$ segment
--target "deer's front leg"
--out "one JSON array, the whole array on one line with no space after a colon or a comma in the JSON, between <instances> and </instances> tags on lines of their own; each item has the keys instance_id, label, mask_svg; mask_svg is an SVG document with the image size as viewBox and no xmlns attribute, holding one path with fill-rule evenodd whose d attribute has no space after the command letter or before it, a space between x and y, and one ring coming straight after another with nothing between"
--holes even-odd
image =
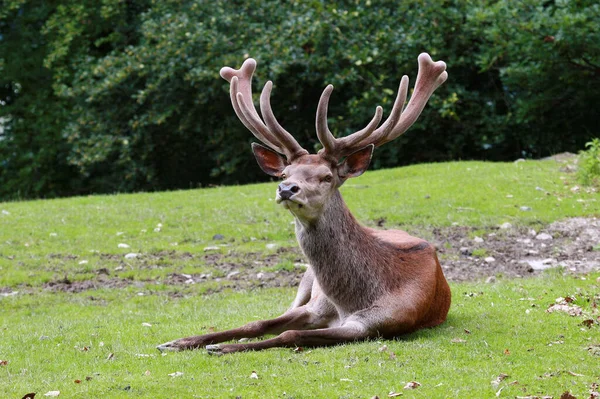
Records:
<instances>
[{"instance_id":1,"label":"deer's front leg","mask_svg":"<svg viewBox=\"0 0 600 399\"><path fill-rule=\"evenodd\" d=\"M225 331L183 338L156 346L159 351L177 351L201 348L205 346L235 339L248 338L253 338L268 334L276 334L291 329L315 328L314 325L319 323L312 312L309 312L306 306L302 306L293 309L274 319L257 321L249 323L241 327Z\"/></svg>"},{"instance_id":2,"label":"deer's front leg","mask_svg":"<svg viewBox=\"0 0 600 399\"><path fill-rule=\"evenodd\" d=\"M206 348L209 353L218 355L243 351L260 350L277 347L325 346L365 339L371 335L368 328L362 323L357 321L350 321L341 326L311 330L288 330L276 337L258 342L247 343L207 345Z\"/></svg>"}]
</instances>

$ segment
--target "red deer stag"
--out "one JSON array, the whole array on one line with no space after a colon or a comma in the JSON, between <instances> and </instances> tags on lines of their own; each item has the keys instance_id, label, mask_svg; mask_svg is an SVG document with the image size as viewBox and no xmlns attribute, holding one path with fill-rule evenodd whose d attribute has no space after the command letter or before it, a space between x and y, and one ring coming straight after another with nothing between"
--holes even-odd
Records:
<instances>
[{"instance_id":1,"label":"red deer stag","mask_svg":"<svg viewBox=\"0 0 600 399\"><path fill-rule=\"evenodd\" d=\"M260 107L263 119L259 117L252 100L251 82L256 66L255 59L246 59L239 71L225 66L219 73L229 82L231 99L235 112L241 121L265 146L253 143L252 150L263 172L283 179L277 189L275 200L294 215L297 239L310 264L301 281L296 297L289 310L277 318L252 322L236 329L179 339L158 346L159 350L183 350L205 347L212 355L277 347L317 346L334 344L381 336L392 337L422 328L435 326L445 321L451 303L451 293L432 245L403 231L393 230L377 230L362 226L355 219L342 199L339 188L349 178L361 175L368 167L374 148L393 140L402 134L415 122L432 94L447 78L446 65L443 61L433 62L427 53L418 56L419 71L411 99L403 111L408 89L408 76L402 77L395 103L387 120L377 128L382 117L382 107L377 107L374 117L364 129L342 138L335 138L327 127L327 107L334 86L327 86L319 101L316 118L316 133L323 147L317 154L309 154L276 120L270 104L271 82L266 83L260 97ZM255 342L220 344L233 339L261 337L266 334L280 334L273 338Z\"/></svg>"}]
</instances>

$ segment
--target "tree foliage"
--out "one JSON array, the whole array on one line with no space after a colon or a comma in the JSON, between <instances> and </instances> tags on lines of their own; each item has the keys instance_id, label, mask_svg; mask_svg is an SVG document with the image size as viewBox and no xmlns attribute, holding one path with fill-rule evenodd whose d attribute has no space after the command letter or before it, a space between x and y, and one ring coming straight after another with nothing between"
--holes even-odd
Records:
<instances>
[{"instance_id":1,"label":"tree foliage","mask_svg":"<svg viewBox=\"0 0 600 399\"><path fill-rule=\"evenodd\" d=\"M389 113L402 73L416 79L416 56L424 50L448 63L450 80L436 92L418 122L407 135L377 150L374 167L387 167L410 163L454 159L506 160L521 157L537 157L560 151L575 151L596 134L597 109L592 106L600 94L599 6L592 1L483 1L347 1L327 2L302 0L287 2L268 0L230 1L84 0L61 1L5 0L0 15L0 114L5 128L0 139L0 198L65 195L125 191L184 188L199 185L249 182L263 178L248 149L253 137L235 117L229 100L228 85L217 74L223 65L237 67L250 55L260 63L255 78L255 93L268 79L274 81L273 101L276 117L308 149L318 148L314 127L315 110L321 91L329 82L335 86L329 113L331 129L342 136L363 127L379 103Z\"/></svg>"}]
</instances>

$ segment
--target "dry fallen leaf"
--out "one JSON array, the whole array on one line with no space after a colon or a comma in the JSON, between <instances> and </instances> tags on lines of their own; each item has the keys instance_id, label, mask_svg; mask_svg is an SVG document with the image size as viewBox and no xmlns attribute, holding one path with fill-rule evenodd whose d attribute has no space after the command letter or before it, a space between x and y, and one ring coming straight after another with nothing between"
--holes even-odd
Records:
<instances>
[{"instance_id":1,"label":"dry fallen leaf","mask_svg":"<svg viewBox=\"0 0 600 399\"><path fill-rule=\"evenodd\" d=\"M575 373L571 371L568 371L568 374L572 376L582 377L585 375L581 374Z\"/></svg>"},{"instance_id":2,"label":"dry fallen leaf","mask_svg":"<svg viewBox=\"0 0 600 399\"><path fill-rule=\"evenodd\" d=\"M183 375L185 373L181 372L178 371L173 373L168 374L169 376L174 377L178 377Z\"/></svg>"},{"instance_id":3,"label":"dry fallen leaf","mask_svg":"<svg viewBox=\"0 0 600 399\"><path fill-rule=\"evenodd\" d=\"M560 397L560 399L576 399L576 397L572 395L569 391L565 391Z\"/></svg>"},{"instance_id":4,"label":"dry fallen leaf","mask_svg":"<svg viewBox=\"0 0 600 399\"><path fill-rule=\"evenodd\" d=\"M151 374L152 373L148 370L146 370L144 374L146 376L150 376Z\"/></svg>"},{"instance_id":5,"label":"dry fallen leaf","mask_svg":"<svg viewBox=\"0 0 600 399\"><path fill-rule=\"evenodd\" d=\"M509 349L504 349L504 355L510 355L510 353Z\"/></svg>"},{"instance_id":6,"label":"dry fallen leaf","mask_svg":"<svg viewBox=\"0 0 600 399\"><path fill-rule=\"evenodd\" d=\"M586 327L591 328L595 322L593 319L585 319L581 324Z\"/></svg>"},{"instance_id":7,"label":"dry fallen leaf","mask_svg":"<svg viewBox=\"0 0 600 399\"><path fill-rule=\"evenodd\" d=\"M75 382L73 383L80 384L82 381L78 379L77 379L73 381Z\"/></svg>"},{"instance_id":8,"label":"dry fallen leaf","mask_svg":"<svg viewBox=\"0 0 600 399\"><path fill-rule=\"evenodd\" d=\"M570 315L571 316L578 316L582 315L582 310L580 306L574 305L556 304L552 304L546 311L547 313L560 312L564 312Z\"/></svg>"},{"instance_id":9,"label":"dry fallen leaf","mask_svg":"<svg viewBox=\"0 0 600 399\"><path fill-rule=\"evenodd\" d=\"M509 377L509 375L508 374L500 373L496 379L492 380L491 383L495 388L499 386L500 382Z\"/></svg>"},{"instance_id":10,"label":"dry fallen leaf","mask_svg":"<svg viewBox=\"0 0 600 399\"><path fill-rule=\"evenodd\" d=\"M379 352L383 352L387 350L388 349L387 345L384 345L379 348L378 349Z\"/></svg>"},{"instance_id":11,"label":"dry fallen leaf","mask_svg":"<svg viewBox=\"0 0 600 399\"><path fill-rule=\"evenodd\" d=\"M453 338L451 341L451 343L466 343L467 341L463 339L459 338Z\"/></svg>"},{"instance_id":12,"label":"dry fallen leaf","mask_svg":"<svg viewBox=\"0 0 600 399\"><path fill-rule=\"evenodd\" d=\"M0 360L0 366L4 366L8 365L8 361L6 360Z\"/></svg>"},{"instance_id":13,"label":"dry fallen leaf","mask_svg":"<svg viewBox=\"0 0 600 399\"><path fill-rule=\"evenodd\" d=\"M400 392L396 392L392 391L388 393L388 397L397 397L402 395L404 394Z\"/></svg>"},{"instance_id":14,"label":"dry fallen leaf","mask_svg":"<svg viewBox=\"0 0 600 399\"><path fill-rule=\"evenodd\" d=\"M405 385L403 389L415 389L421 386L420 382L412 381Z\"/></svg>"},{"instance_id":15,"label":"dry fallen leaf","mask_svg":"<svg viewBox=\"0 0 600 399\"><path fill-rule=\"evenodd\" d=\"M107 360L112 360L114 357L114 353L109 353L109 354L106 359Z\"/></svg>"}]
</instances>

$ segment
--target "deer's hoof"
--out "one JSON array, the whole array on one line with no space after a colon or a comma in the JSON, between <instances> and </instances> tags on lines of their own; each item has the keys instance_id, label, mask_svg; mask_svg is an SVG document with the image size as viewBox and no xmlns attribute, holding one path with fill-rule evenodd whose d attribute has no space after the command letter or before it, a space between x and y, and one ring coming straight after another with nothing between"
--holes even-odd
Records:
<instances>
[{"instance_id":1,"label":"deer's hoof","mask_svg":"<svg viewBox=\"0 0 600 399\"><path fill-rule=\"evenodd\" d=\"M172 351L172 352L176 351L180 351L184 349L179 345L177 339L176 341L172 341L161 344L156 347L160 352Z\"/></svg>"},{"instance_id":2,"label":"deer's hoof","mask_svg":"<svg viewBox=\"0 0 600 399\"><path fill-rule=\"evenodd\" d=\"M206 349L209 355L215 355L219 356L224 354L222 350L221 345L216 344L214 345L208 345L207 344Z\"/></svg>"}]
</instances>

